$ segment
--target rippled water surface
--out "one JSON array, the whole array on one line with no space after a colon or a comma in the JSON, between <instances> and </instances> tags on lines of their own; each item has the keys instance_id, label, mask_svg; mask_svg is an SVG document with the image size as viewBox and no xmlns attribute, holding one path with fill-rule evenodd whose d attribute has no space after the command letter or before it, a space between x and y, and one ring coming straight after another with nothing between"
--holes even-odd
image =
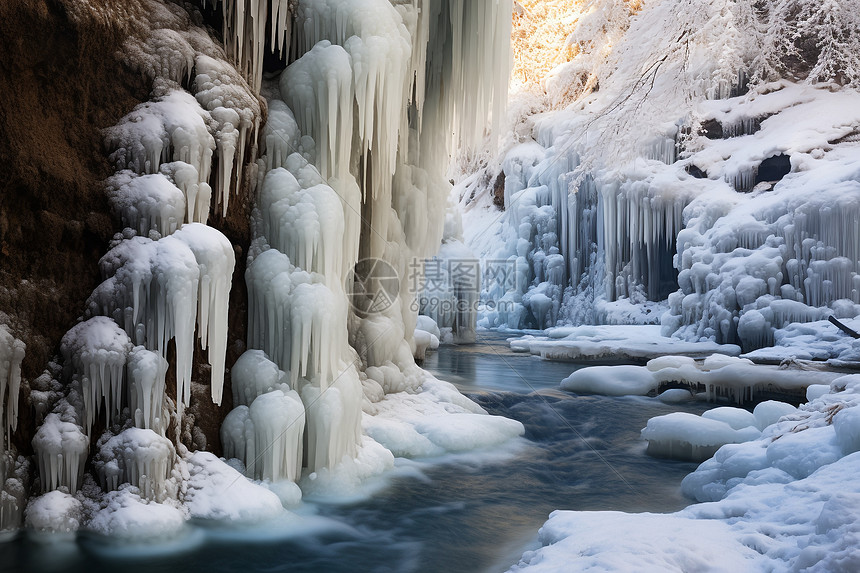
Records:
<instances>
[{"instance_id":1,"label":"rippled water surface","mask_svg":"<svg viewBox=\"0 0 860 573\"><path fill-rule=\"evenodd\" d=\"M309 516L299 524L281 523L241 531L213 529L197 523L188 528L188 536L163 547L106 547L102 541L82 536L78 540L43 545L25 538L0 545L0 570L19 571L223 572L338 571L501 571L514 564L525 549L536 546L536 532L553 509L646 511L672 511L687 505L679 490L680 480L696 465L647 457L638 433L650 417L681 409L698 413L707 409L704 405L667 406L652 398L615 398L575 395L554 389L577 365L553 363L509 352L502 335L480 333L477 345L443 348L429 355L424 366L438 377L454 383L491 413L518 419L526 426L526 440L497 452L462 455L439 460L414 462L402 461L387 487L367 500L350 505L307 504L301 511Z\"/></svg>"}]
</instances>

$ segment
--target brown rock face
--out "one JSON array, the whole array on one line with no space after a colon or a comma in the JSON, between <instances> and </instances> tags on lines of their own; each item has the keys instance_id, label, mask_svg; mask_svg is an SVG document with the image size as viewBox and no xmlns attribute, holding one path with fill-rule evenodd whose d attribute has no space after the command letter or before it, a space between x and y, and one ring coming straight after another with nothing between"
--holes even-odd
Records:
<instances>
[{"instance_id":1,"label":"brown rock face","mask_svg":"<svg viewBox=\"0 0 860 573\"><path fill-rule=\"evenodd\" d=\"M113 125L139 103L149 99L150 80L124 67L117 56L127 35L135 32L126 27L138 3L121 0L100 0L95 8L79 0L3 0L0 4L0 321L9 323L14 334L28 345L22 371L25 381L35 379L58 352L60 339L82 314L87 297L101 281L97 263L120 224L112 218L101 182L114 172L106 158L101 130ZM244 349L246 313L244 273L249 234L250 200L246 194L231 199L229 216L212 215L209 222L224 233L237 248L237 262L230 304L230 328L227 363L229 367ZM197 441L203 437L212 451L219 452L218 426L231 405L228 372L224 407L218 408L196 391L192 412L200 428ZM31 451L30 440L35 430L26 381L21 392L19 429L12 441L23 454ZM194 380L209 385L205 354L197 351Z\"/></svg>"},{"instance_id":2,"label":"brown rock face","mask_svg":"<svg viewBox=\"0 0 860 573\"><path fill-rule=\"evenodd\" d=\"M48 360L57 352L60 338L81 314L87 297L100 280L97 263L115 229L99 182L111 173L102 150L101 129L111 125L147 96L148 88L142 77L125 72L113 56L120 47L124 32L116 21L88 19L75 12L74 2L51 0L6 0L0 4L0 215L0 311L7 314L14 333L28 345L22 373L27 380L41 374ZM28 452L31 430L24 387L18 447Z\"/></svg>"}]
</instances>

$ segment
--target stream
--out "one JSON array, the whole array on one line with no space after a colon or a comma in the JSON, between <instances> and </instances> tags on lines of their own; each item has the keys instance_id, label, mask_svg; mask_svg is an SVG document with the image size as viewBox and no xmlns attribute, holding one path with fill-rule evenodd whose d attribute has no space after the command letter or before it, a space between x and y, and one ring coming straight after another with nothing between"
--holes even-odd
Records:
<instances>
[{"instance_id":1,"label":"stream","mask_svg":"<svg viewBox=\"0 0 860 573\"><path fill-rule=\"evenodd\" d=\"M423 366L439 378L450 381L490 413L514 418L526 425L525 440L495 452L473 453L421 461L398 460L397 469L378 492L364 500L348 504L305 503L300 512L308 516L301 527L272 525L245 530L218 529L202 524L191 524L187 539L178 539L168 546L129 550L80 535L77 539L44 544L24 536L0 545L0 571L120 571L124 573L187 572L356 572L503 571L517 562L523 551L538 547L537 531L553 509L642 511L671 512L690 504L680 493L679 483L697 464L648 458L638 433L650 417L681 410L699 414L710 407L704 404L666 405L653 398L580 396L558 390L559 381L580 366L575 364L542 361L537 357L511 353L503 335L479 331L477 345L443 347L429 354Z\"/></svg>"}]
</instances>

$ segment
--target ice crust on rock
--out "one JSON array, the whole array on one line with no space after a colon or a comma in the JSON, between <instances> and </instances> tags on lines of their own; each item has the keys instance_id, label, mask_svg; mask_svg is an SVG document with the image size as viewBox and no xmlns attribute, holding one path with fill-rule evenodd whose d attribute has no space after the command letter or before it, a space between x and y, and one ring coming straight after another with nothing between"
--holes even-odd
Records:
<instances>
[{"instance_id":1,"label":"ice crust on rock","mask_svg":"<svg viewBox=\"0 0 860 573\"><path fill-rule=\"evenodd\" d=\"M118 170L129 169L139 174L156 174L162 163L181 161L192 166L197 170L199 178L198 183L208 183L211 168L213 151L217 148L215 142L206 125L212 122L211 115L201 107L192 95L179 89L173 89L154 100L139 105L116 125L105 130L106 146L112 151L110 158Z\"/></svg>"},{"instance_id":2,"label":"ice crust on rock","mask_svg":"<svg viewBox=\"0 0 860 573\"><path fill-rule=\"evenodd\" d=\"M215 186L217 201L222 213L227 213L230 195L236 193L242 182L242 170L245 163L244 156L248 143L256 141L261 115L260 103L241 76L233 66L222 60L213 58L205 54L198 54L194 62L196 73L193 90L195 97L202 107L211 114L218 161Z\"/></svg>"}]
</instances>

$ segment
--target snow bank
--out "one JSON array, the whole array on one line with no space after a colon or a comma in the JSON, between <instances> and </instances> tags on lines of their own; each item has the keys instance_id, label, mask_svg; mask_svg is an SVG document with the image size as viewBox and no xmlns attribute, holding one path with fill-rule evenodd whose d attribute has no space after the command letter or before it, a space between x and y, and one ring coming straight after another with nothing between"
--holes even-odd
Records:
<instances>
[{"instance_id":1,"label":"snow bank","mask_svg":"<svg viewBox=\"0 0 860 573\"><path fill-rule=\"evenodd\" d=\"M373 415L365 415L361 420L365 433L397 456L414 458L419 457L433 457L449 453L490 448L522 435L524 431L522 424L514 420L496 416L489 416L478 406L460 394L453 385L435 379L428 375L422 387L422 392L415 394L400 393L387 395L373 406Z\"/></svg>"},{"instance_id":2,"label":"snow bank","mask_svg":"<svg viewBox=\"0 0 860 573\"><path fill-rule=\"evenodd\" d=\"M636 366L625 366L597 366L585 368L575 371L561 382L561 388L568 391L579 393L592 393L612 396L635 395L646 395L657 389L657 382L652 374L647 369Z\"/></svg>"},{"instance_id":3,"label":"snow bank","mask_svg":"<svg viewBox=\"0 0 860 573\"><path fill-rule=\"evenodd\" d=\"M552 360L586 361L603 359L617 361L637 361L646 360L665 355L686 355L703 357L716 352L727 354L737 354L741 351L737 346L716 344L707 341L699 342L690 342L660 335L660 326L647 325L595 326L561 327L548 330L546 336L527 335L510 341L511 349L516 352L527 352Z\"/></svg>"},{"instance_id":4,"label":"snow bank","mask_svg":"<svg viewBox=\"0 0 860 573\"><path fill-rule=\"evenodd\" d=\"M754 426L755 420L751 413L737 408L717 408L717 414L711 414L714 410L706 412L700 417L693 414L678 412L649 419L646 427L641 432L642 438L648 441L647 453L656 457L664 457L689 461L702 461L709 458L724 444L747 442L760 436L760 431ZM753 424L742 425L745 421ZM750 414L748 418L742 414ZM736 424L727 423L728 420Z\"/></svg>"},{"instance_id":5,"label":"snow bank","mask_svg":"<svg viewBox=\"0 0 860 573\"><path fill-rule=\"evenodd\" d=\"M561 386L564 390L611 395L647 395L667 385L683 385L694 393L705 392L708 400L728 399L737 403L753 400L758 393L765 391L803 396L808 387L818 384L828 385L843 374L832 371L757 365L746 359L718 354L713 354L700 361L686 356L665 356L652 359L644 366L619 365L615 366L592 366L577 370L561 382ZM730 425L736 426L736 421L730 418ZM750 419L748 425L756 425L755 420Z\"/></svg>"},{"instance_id":6,"label":"snow bank","mask_svg":"<svg viewBox=\"0 0 860 573\"><path fill-rule=\"evenodd\" d=\"M698 567L713 570L808 570L826 571L855 569L860 559L854 540L860 532L857 515L860 510L860 489L853 477L860 468L857 415L860 398L856 376L844 376L833 381L833 391L797 409L769 403L753 415L775 417L780 409L785 413L762 431L761 437L743 443L725 445L683 481L682 490L702 502L670 515L555 511L539 533L543 548L527 553L513 570L555 570L569 568L622 569L638 562L664 570L683 571Z\"/></svg>"},{"instance_id":7,"label":"snow bank","mask_svg":"<svg viewBox=\"0 0 860 573\"><path fill-rule=\"evenodd\" d=\"M563 570L592 571L615 571L628 570L632 565L642 570L669 571L703 570L728 573L765 568L768 561L754 549L740 542L729 524L718 521L695 521L682 517L647 513L631 514L616 512L583 512L555 511L540 530L539 540L545 547L524 554L521 561L510 571L554 572Z\"/></svg>"}]
</instances>

